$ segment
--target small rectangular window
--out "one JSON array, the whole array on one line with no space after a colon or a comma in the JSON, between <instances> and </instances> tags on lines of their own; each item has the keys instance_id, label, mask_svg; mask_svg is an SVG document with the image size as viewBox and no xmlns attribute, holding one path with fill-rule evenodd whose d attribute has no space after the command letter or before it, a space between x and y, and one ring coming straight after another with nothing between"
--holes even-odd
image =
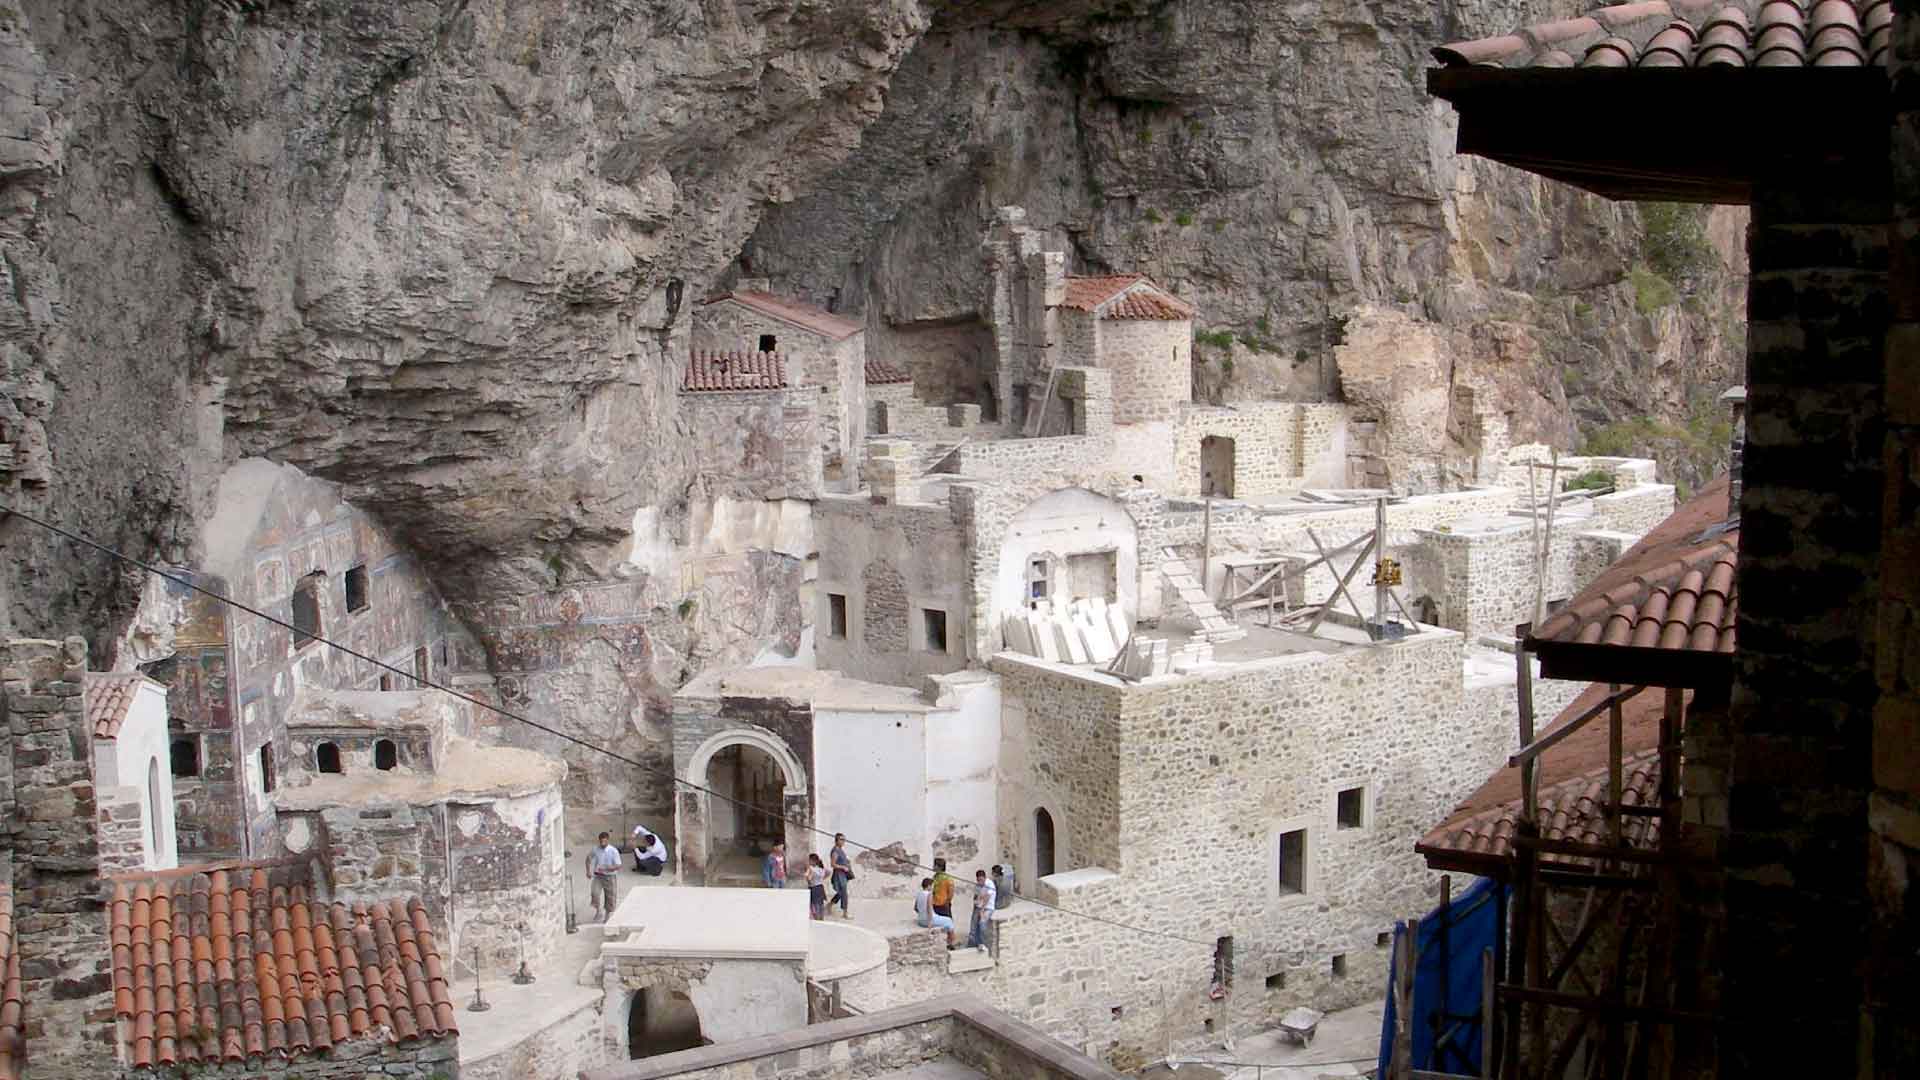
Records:
<instances>
[{"instance_id":1,"label":"small rectangular window","mask_svg":"<svg viewBox=\"0 0 1920 1080\"><path fill-rule=\"evenodd\" d=\"M1233 940L1231 936L1223 936L1217 939L1214 955L1214 985L1223 989L1231 988L1233 976Z\"/></svg>"},{"instance_id":2,"label":"small rectangular window","mask_svg":"<svg viewBox=\"0 0 1920 1080\"><path fill-rule=\"evenodd\" d=\"M1278 872L1279 890L1283 895L1304 893L1307 852L1307 830L1292 830L1281 834L1278 857Z\"/></svg>"},{"instance_id":3,"label":"small rectangular window","mask_svg":"<svg viewBox=\"0 0 1920 1080\"><path fill-rule=\"evenodd\" d=\"M379 690L384 692L393 690L393 678L391 674L384 673L379 676Z\"/></svg>"},{"instance_id":4,"label":"small rectangular window","mask_svg":"<svg viewBox=\"0 0 1920 1080\"><path fill-rule=\"evenodd\" d=\"M829 611L829 636L833 638L846 638L848 633L847 622L847 599L844 594L828 593Z\"/></svg>"},{"instance_id":5,"label":"small rectangular window","mask_svg":"<svg viewBox=\"0 0 1920 1080\"><path fill-rule=\"evenodd\" d=\"M263 793L271 793L275 787L275 779L272 749L270 744L261 746L258 755L261 779L261 788Z\"/></svg>"},{"instance_id":6,"label":"small rectangular window","mask_svg":"<svg viewBox=\"0 0 1920 1080\"><path fill-rule=\"evenodd\" d=\"M926 649L930 652L944 654L948 651L946 613L937 609L923 609Z\"/></svg>"},{"instance_id":7,"label":"small rectangular window","mask_svg":"<svg viewBox=\"0 0 1920 1080\"><path fill-rule=\"evenodd\" d=\"M1331 973L1333 978L1344 978L1347 973L1347 957L1343 954L1336 954L1331 959Z\"/></svg>"},{"instance_id":8,"label":"small rectangular window","mask_svg":"<svg viewBox=\"0 0 1920 1080\"><path fill-rule=\"evenodd\" d=\"M1286 975L1284 971L1271 973L1266 979L1265 984L1269 990L1277 990L1284 989L1286 984Z\"/></svg>"},{"instance_id":9,"label":"small rectangular window","mask_svg":"<svg viewBox=\"0 0 1920 1080\"><path fill-rule=\"evenodd\" d=\"M367 609L370 605L369 595L369 580L367 568L364 564L347 569L345 576L345 589L346 609L350 614Z\"/></svg>"},{"instance_id":10,"label":"small rectangular window","mask_svg":"<svg viewBox=\"0 0 1920 1080\"><path fill-rule=\"evenodd\" d=\"M760 335L758 343L760 352L765 353L771 353L776 351L777 347L777 336L769 334Z\"/></svg>"},{"instance_id":11,"label":"small rectangular window","mask_svg":"<svg viewBox=\"0 0 1920 1080\"><path fill-rule=\"evenodd\" d=\"M201 771L199 739L197 735L191 736L176 736L171 740L170 755L171 774L176 777L198 777Z\"/></svg>"},{"instance_id":12,"label":"small rectangular window","mask_svg":"<svg viewBox=\"0 0 1920 1080\"><path fill-rule=\"evenodd\" d=\"M1336 824L1341 829L1357 829L1365 826L1365 787L1356 787L1338 791L1336 806Z\"/></svg>"}]
</instances>

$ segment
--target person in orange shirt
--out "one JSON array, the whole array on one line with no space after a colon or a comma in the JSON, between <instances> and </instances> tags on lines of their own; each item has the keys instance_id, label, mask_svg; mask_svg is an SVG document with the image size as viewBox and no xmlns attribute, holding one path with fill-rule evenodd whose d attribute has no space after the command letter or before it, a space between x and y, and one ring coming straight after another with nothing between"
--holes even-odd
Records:
<instances>
[{"instance_id":1,"label":"person in orange shirt","mask_svg":"<svg viewBox=\"0 0 1920 1080\"><path fill-rule=\"evenodd\" d=\"M945 858L935 858L934 863L935 873L931 890L932 911L951 920L952 916L951 906L954 889L954 880L947 872L947 862Z\"/></svg>"}]
</instances>

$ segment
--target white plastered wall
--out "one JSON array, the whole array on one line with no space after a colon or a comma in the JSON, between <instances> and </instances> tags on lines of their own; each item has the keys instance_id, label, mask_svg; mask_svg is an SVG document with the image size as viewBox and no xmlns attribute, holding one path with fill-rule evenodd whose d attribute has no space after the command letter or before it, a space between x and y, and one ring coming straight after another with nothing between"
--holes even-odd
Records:
<instances>
[{"instance_id":1,"label":"white plastered wall","mask_svg":"<svg viewBox=\"0 0 1920 1080\"><path fill-rule=\"evenodd\" d=\"M1115 552L1117 600L1130 623L1139 611L1139 560L1137 530L1132 519L1120 503L1090 491L1075 488L1056 491L1039 498L1014 517L1008 528L992 595L989 625L997 632L1005 616L1025 606L1028 561L1035 556L1068 557L1072 555L1107 551Z\"/></svg>"},{"instance_id":2,"label":"white plastered wall","mask_svg":"<svg viewBox=\"0 0 1920 1080\"><path fill-rule=\"evenodd\" d=\"M94 739L94 783L102 791L124 787L136 791L142 811L141 828L146 869L166 869L178 866L178 858L165 687L145 679L137 687L127 715L114 739Z\"/></svg>"}]
</instances>

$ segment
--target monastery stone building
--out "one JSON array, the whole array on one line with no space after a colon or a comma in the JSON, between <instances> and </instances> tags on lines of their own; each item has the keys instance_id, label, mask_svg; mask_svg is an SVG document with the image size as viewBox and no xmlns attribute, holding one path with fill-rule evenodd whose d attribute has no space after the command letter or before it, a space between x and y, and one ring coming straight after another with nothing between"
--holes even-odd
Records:
<instances>
[{"instance_id":1,"label":"monastery stone building","mask_svg":"<svg viewBox=\"0 0 1920 1080\"><path fill-rule=\"evenodd\" d=\"M567 1077L633 1056L729 1044L852 1013L875 1017L862 1031L932 1030L966 1061L1038 1052L1049 1075L1104 1076L1166 1052L1264 1028L1288 1008L1349 1006L1380 995L1392 924L1429 906L1439 887L1412 843L1514 749L1514 626L1567 600L1673 508L1673 493L1643 460L1546 458L1545 448L1485 445L1470 482L1445 491L1353 487L1358 478L1431 475L1343 405L1264 401L1225 409L1191 401L1192 305L1143 275L1077 276L1008 208L986 235L993 350L975 383L911 357L869 356L860 324L750 283L691 309L680 390L703 467L680 523L636 520L628 581L509 611L448 604L410 550L320 481L263 460L238 460L221 479L205 556L147 591L138 670L88 674L74 645L21 641L6 647L15 922L32 1075L60 1077L192 1066L291 1076ZM570 640L660 656L650 618L768 626L773 649L686 663L671 695L637 696L627 684L564 697L553 674ZM993 919L989 951L949 951L910 921L911 893L936 856L958 871L1008 866L1019 892ZM746 894L767 848L784 841L796 868L835 831L854 840L854 922L808 923L800 894ZM578 857L595 831L663 836L671 866L582 933ZM542 739L496 709L601 713L618 760ZM503 1012L461 1037L466 979ZM1579 687L1543 685L1537 708L1558 709ZM662 595L703 597L660 617ZM1576 470L1599 490L1560 491ZM776 551L739 540L773 533Z\"/></svg>"}]
</instances>

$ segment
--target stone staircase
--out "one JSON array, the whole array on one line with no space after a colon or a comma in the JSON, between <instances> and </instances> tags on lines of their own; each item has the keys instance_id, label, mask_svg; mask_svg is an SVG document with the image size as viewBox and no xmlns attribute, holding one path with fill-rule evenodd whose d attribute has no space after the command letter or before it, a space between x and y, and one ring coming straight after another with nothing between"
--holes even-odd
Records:
<instances>
[{"instance_id":1,"label":"stone staircase","mask_svg":"<svg viewBox=\"0 0 1920 1080\"><path fill-rule=\"evenodd\" d=\"M1246 636L1246 631L1230 622L1220 611L1193 575L1186 562L1170 549L1161 549L1161 572L1168 584L1172 586L1199 626L1198 637L1210 643L1219 643L1237 640Z\"/></svg>"},{"instance_id":2,"label":"stone staircase","mask_svg":"<svg viewBox=\"0 0 1920 1080\"><path fill-rule=\"evenodd\" d=\"M961 444L956 442L948 444L934 444L923 449L913 464L915 475L922 476L938 472L940 467L951 457Z\"/></svg>"}]
</instances>

